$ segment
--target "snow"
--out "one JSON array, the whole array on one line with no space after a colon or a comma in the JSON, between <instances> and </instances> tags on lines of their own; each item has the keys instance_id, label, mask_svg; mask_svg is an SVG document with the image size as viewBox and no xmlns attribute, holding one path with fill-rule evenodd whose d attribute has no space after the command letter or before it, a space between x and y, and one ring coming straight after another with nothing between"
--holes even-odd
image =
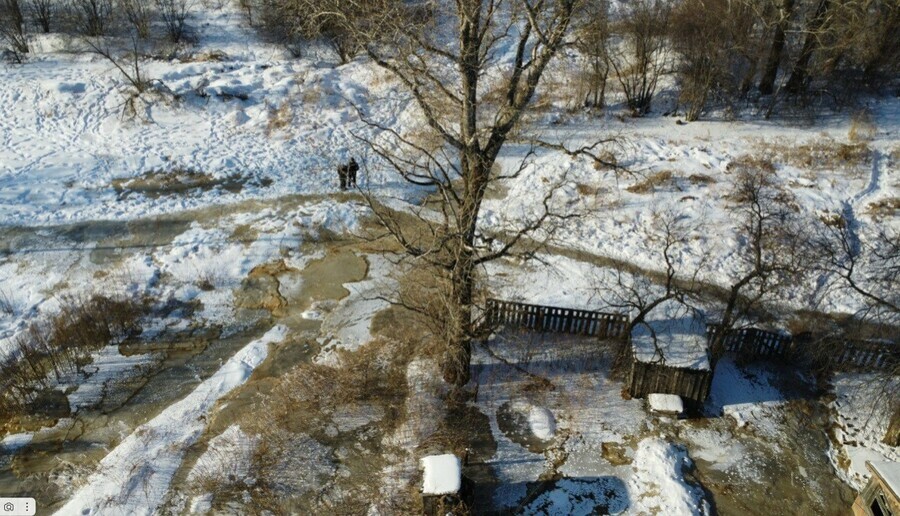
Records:
<instances>
[{"instance_id":1,"label":"snow","mask_svg":"<svg viewBox=\"0 0 900 516\"><path fill-rule=\"evenodd\" d=\"M889 446L882 441L888 429L891 415L887 409L890 394L884 392L884 378L874 373L838 373L832 380L835 398L831 404L835 417L834 435L837 442L837 447L832 446L829 452L829 456L841 478L857 489L862 489L870 477L870 472L866 466L867 461L875 463L900 462L900 448ZM845 470L841 465L845 462L838 459L842 455L849 460L849 467Z\"/></svg>"},{"instance_id":2,"label":"snow","mask_svg":"<svg viewBox=\"0 0 900 516\"><path fill-rule=\"evenodd\" d=\"M441 495L458 493L461 488L461 464L459 458L452 454L445 454L441 455L428 456L421 459L421 464L424 471L423 488L423 494L428 495Z\"/></svg>"},{"instance_id":3,"label":"snow","mask_svg":"<svg viewBox=\"0 0 900 516\"><path fill-rule=\"evenodd\" d=\"M714 374L709 399L707 404L713 411L733 418L739 427L752 426L758 430L766 431L771 434L776 432L774 424L768 416L769 409L782 405L785 401L784 396L778 388L773 385L774 373L759 365L752 365L744 368L738 367L733 356L727 355L718 361Z\"/></svg>"},{"instance_id":4,"label":"snow","mask_svg":"<svg viewBox=\"0 0 900 516\"><path fill-rule=\"evenodd\" d=\"M4 437L0 442L0 449L1 449L8 453L14 452L30 444L33 440L34 434L30 433L19 433L15 434L10 434Z\"/></svg>"},{"instance_id":5,"label":"snow","mask_svg":"<svg viewBox=\"0 0 900 516\"><path fill-rule=\"evenodd\" d=\"M237 425L232 425L221 434L211 439L208 444L206 451L201 455L188 475L188 482L214 481L220 483L242 481L248 477L252 456L257 444L256 440L248 435Z\"/></svg>"},{"instance_id":6,"label":"snow","mask_svg":"<svg viewBox=\"0 0 900 516\"><path fill-rule=\"evenodd\" d=\"M528 416L528 421L530 429L533 435L543 440L548 440L554 437L556 430L555 420L552 412L546 408L534 406L530 410Z\"/></svg>"},{"instance_id":7,"label":"snow","mask_svg":"<svg viewBox=\"0 0 900 516\"><path fill-rule=\"evenodd\" d=\"M704 322L696 318L682 305L672 300L662 304L650 313L645 324L638 325L632 333L631 339L636 358L642 362L658 362L671 367L704 370L710 369L707 341Z\"/></svg>"},{"instance_id":8,"label":"snow","mask_svg":"<svg viewBox=\"0 0 900 516\"><path fill-rule=\"evenodd\" d=\"M635 454L634 473L629 481L629 491L633 496L633 506L628 510L634 514L699 515L711 514L710 508L704 499L702 489L687 483L684 479L683 471L692 465L687 453L683 448L658 438L650 438L641 441Z\"/></svg>"},{"instance_id":9,"label":"snow","mask_svg":"<svg viewBox=\"0 0 900 516\"><path fill-rule=\"evenodd\" d=\"M872 467L884 481L889 488L896 496L900 496L900 462L873 461L869 463Z\"/></svg>"},{"instance_id":10,"label":"snow","mask_svg":"<svg viewBox=\"0 0 900 516\"><path fill-rule=\"evenodd\" d=\"M647 399L651 410L662 413L673 414L681 414L684 410L682 399L677 395L669 394L651 393Z\"/></svg>"},{"instance_id":11,"label":"snow","mask_svg":"<svg viewBox=\"0 0 900 516\"><path fill-rule=\"evenodd\" d=\"M218 399L246 381L254 370L266 357L269 344L283 340L287 335L287 327L275 326L261 338L248 344L226 362L220 369L182 400L168 407L156 417L138 428L102 459L97 469L57 513L61 515L121 513L134 514L153 514L164 500L170 483L188 447L199 438L205 427L205 418Z\"/></svg>"}]
</instances>

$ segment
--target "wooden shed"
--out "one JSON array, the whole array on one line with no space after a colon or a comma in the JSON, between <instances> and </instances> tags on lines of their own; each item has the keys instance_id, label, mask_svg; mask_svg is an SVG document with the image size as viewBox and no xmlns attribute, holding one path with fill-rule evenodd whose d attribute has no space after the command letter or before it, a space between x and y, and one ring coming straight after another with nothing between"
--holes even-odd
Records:
<instances>
[{"instance_id":1,"label":"wooden shed","mask_svg":"<svg viewBox=\"0 0 900 516\"><path fill-rule=\"evenodd\" d=\"M631 336L632 361L628 381L631 397L642 398L654 393L679 395L690 408L697 409L701 407L709 396L713 375L704 328L690 317L678 317L670 318L667 313L665 318L637 326Z\"/></svg>"}]
</instances>

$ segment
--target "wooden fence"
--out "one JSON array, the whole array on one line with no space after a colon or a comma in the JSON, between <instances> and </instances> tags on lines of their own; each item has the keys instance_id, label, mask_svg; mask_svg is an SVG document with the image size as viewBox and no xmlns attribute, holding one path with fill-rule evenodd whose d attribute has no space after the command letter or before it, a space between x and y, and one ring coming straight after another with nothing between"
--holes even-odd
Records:
<instances>
[{"instance_id":1,"label":"wooden fence","mask_svg":"<svg viewBox=\"0 0 900 516\"><path fill-rule=\"evenodd\" d=\"M734 352L742 356L757 357L782 357L788 360L803 362L833 369L888 369L896 366L900 358L900 346L895 342L829 338L816 338L808 334L800 335L796 337L753 328L744 328L729 332L723 343L724 350ZM707 331L709 345L720 330L717 325L708 325Z\"/></svg>"},{"instance_id":2,"label":"wooden fence","mask_svg":"<svg viewBox=\"0 0 900 516\"><path fill-rule=\"evenodd\" d=\"M626 315L558 307L536 305L492 299L487 300L486 323L492 326L507 325L543 332L565 333L603 338L625 338L629 320Z\"/></svg>"},{"instance_id":3,"label":"wooden fence","mask_svg":"<svg viewBox=\"0 0 900 516\"><path fill-rule=\"evenodd\" d=\"M727 333L723 343L723 348L743 356L764 357L790 357L794 352L794 340L791 336L753 328L742 328ZM717 325L707 325L707 342L711 345L720 330Z\"/></svg>"},{"instance_id":4,"label":"wooden fence","mask_svg":"<svg viewBox=\"0 0 900 516\"><path fill-rule=\"evenodd\" d=\"M816 342L811 339L797 339L797 346L806 352L810 359L821 366L825 366L831 369L862 369L866 370L889 369L896 367L900 361L900 346L894 342L847 339L823 339Z\"/></svg>"},{"instance_id":5,"label":"wooden fence","mask_svg":"<svg viewBox=\"0 0 900 516\"><path fill-rule=\"evenodd\" d=\"M630 376L630 385L629 392L633 398L642 398L654 393L675 394L698 407L704 403L710 392L713 374L712 370L705 370L673 367L660 364L641 362L633 358Z\"/></svg>"}]
</instances>

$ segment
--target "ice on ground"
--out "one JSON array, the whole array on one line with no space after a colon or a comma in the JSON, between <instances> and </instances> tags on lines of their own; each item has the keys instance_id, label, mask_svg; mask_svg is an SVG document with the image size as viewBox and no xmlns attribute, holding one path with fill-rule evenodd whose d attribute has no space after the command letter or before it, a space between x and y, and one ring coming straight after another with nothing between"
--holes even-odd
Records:
<instances>
[{"instance_id":1,"label":"ice on ground","mask_svg":"<svg viewBox=\"0 0 900 516\"><path fill-rule=\"evenodd\" d=\"M337 350L353 351L372 340L371 325L374 315L390 306L390 302L382 297L385 292L390 292L395 288L396 282L390 275L392 271L392 264L384 255L364 255L369 267L366 278L359 282L343 284L350 294L343 299L325 316L320 330L323 335L329 335L330 339L322 338L321 340L325 345L315 360L323 364L336 364L338 359Z\"/></svg>"},{"instance_id":2,"label":"ice on ground","mask_svg":"<svg viewBox=\"0 0 900 516\"><path fill-rule=\"evenodd\" d=\"M645 324L639 324L632 333L631 340L636 359L643 362L661 363L669 367L709 370L710 366L707 341L704 321L695 317L685 306L673 300L663 303L650 313Z\"/></svg>"},{"instance_id":3,"label":"ice on ground","mask_svg":"<svg viewBox=\"0 0 900 516\"><path fill-rule=\"evenodd\" d=\"M733 356L727 355L718 361L714 374L707 406L714 412L732 417L740 428L749 425L758 430L766 431L774 436L777 432L768 416L771 408L781 405L785 400L783 393L773 385L775 373L757 365L750 365L742 368L737 365Z\"/></svg>"},{"instance_id":4,"label":"ice on ground","mask_svg":"<svg viewBox=\"0 0 900 516\"><path fill-rule=\"evenodd\" d=\"M528 421L530 429L533 435L543 440L548 440L554 438L556 431L555 419L552 412L544 407L532 406L528 415Z\"/></svg>"},{"instance_id":5,"label":"ice on ground","mask_svg":"<svg viewBox=\"0 0 900 516\"><path fill-rule=\"evenodd\" d=\"M662 514L674 516L687 515L701 515L710 514L710 509L705 499L701 488L687 483L684 478L684 470L693 466L684 448L657 438L648 438L638 443L633 465L634 472L628 483L628 488L632 501L629 513L636 514Z\"/></svg>"},{"instance_id":6,"label":"ice on ground","mask_svg":"<svg viewBox=\"0 0 900 516\"><path fill-rule=\"evenodd\" d=\"M61 515L122 513L152 515L164 500L170 483L182 460L185 452L201 435L206 425L206 417L218 399L246 381L254 370L266 357L269 344L283 340L287 334L287 328L279 325L272 328L263 337L248 344L226 362L220 369L182 400L168 407L155 418L139 427L104 458L97 469L57 513Z\"/></svg>"},{"instance_id":7,"label":"ice on ground","mask_svg":"<svg viewBox=\"0 0 900 516\"><path fill-rule=\"evenodd\" d=\"M420 462L424 471L423 486L423 494L430 495L440 495L458 493L461 487L461 464L459 458L452 454L437 455L422 458Z\"/></svg>"},{"instance_id":8,"label":"ice on ground","mask_svg":"<svg viewBox=\"0 0 900 516\"><path fill-rule=\"evenodd\" d=\"M68 395L69 408L73 413L82 408L93 406L102 401L104 397L110 390L115 388L116 383L126 378L139 374L140 370L147 368L157 360L160 355L154 354L147 354L121 355L118 345L108 345L91 356L91 363L72 373L60 379L59 386L63 391L75 387Z\"/></svg>"},{"instance_id":9,"label":"ice on ground","mask_svg":"<svg viewBox=\"0 0 900 516\"><path fill-rule=\"evenodd\" d=\"M836 423L834 430L834 436L837 441L837 448L829 449L829 456L842 479L859 490L863 487L871 475L865 465L866 461L880 462L889 461L900 462L900 448L888 446L882 440L886 434L890 421L890 392L884 392L885 379L874 373L838 373L832 380L835 398L831 405L835 415ZM839 458L842 453L849 461L849 467L845 470ZM873 406L873 400L880 401Z\"/></svg>"},{"instance_id":10,"label":"ice on ground","mask_svg":"<svg viewBox=\"0 0 900 516\"><path fill-rule=\"evenodd\" d=\"M0 442L0 449L1 449L8 453L14 452L28 445L32 442L34 435L33 433L19 433L15 434L10 434L4 437Z\"/></svg>"},{"instance_id":11,"label":"ice on ground","mask_svg":"<svg viewBox=\"0 0 900 516\"><path fill-rule=\"evenodd\" d=\"M211 481L215 483L232 482L241 482L248 477L252 456L257 444L255 439L247 434L237 425L232 425L221 434L213 438L209 442L206 450L197 461L187 477L188 482L196 482Z\"/></svg>"},{"instance_id":12,"label":"ice on ground","mask_svg":"<svg viewBox=\"0 0 900 516\"><path fill-rule=\"evenodd\" d=\"M652 393L648 396L647 400L651 410L662 413L673 414L681 414L684 410L683 402L680 396L671 394Z\"/></svg>"}]
</instances>

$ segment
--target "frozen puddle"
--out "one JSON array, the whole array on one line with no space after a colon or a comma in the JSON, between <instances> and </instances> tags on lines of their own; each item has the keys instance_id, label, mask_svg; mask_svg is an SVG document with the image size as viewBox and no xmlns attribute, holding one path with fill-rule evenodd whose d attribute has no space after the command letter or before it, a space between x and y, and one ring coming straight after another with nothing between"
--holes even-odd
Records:
<instances>
[{"instance_id":1,"label":"frozen puddle","mask_svg":"<svg viewBox=\"0 0 900 516\"><path fill-rule=\"evenodd\" d=\"M155 418L138 428L100 462L97 470L57 514L151 514L163 503L171 481L187 448L199 438L206 426L205 418L218 399L246 381L254 370L266 357L269 344L279 342L287 336L286 326L277 325L261 338L250 343L233 356L214 374L202 383L187 397L167 408Z\"/></svg>"}]
</instances>

